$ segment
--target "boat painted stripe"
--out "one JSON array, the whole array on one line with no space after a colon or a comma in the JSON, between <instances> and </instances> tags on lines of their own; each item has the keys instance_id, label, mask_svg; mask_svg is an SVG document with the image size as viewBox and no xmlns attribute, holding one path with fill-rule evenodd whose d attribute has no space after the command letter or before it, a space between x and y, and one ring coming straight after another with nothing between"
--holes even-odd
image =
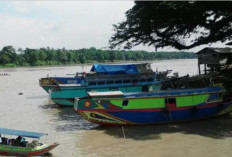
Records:
<instances>
[{"instance_id":1,"label":"boat painted stripe","mask_svg":"<svg viewBox=\"0 0 232 157\"><path fill-rule=\"evenodd\" d=\"M120 123L129 124L134 124L132 122L122 119L118 117L116 117L112 115L105 112L101 112L100 110L100 112L96 111L97 112L89 112L92 113L99 113L107 117L108 118L113 119L120 122ZM100 120L96 120L92 118L89 118L87 113L85 112L79 112L78 110L79 115L80 114L89 121L94 123L98 123L99 121Z\"/></svg>"},{"instance_id":2,"label":"boat painted stripe","mask_svg":"<svg viewBox=\"0 0 232 157\"><path fill-rule=\"evenodd\" d=\"M105 112L100 112L102 111L98 112L99 113L100 113L109 117L113 119L115 119L122 122L127 123L131 123L131 124L133 123L124 119L122 119L118 117L112 115Z\"/></svg>"},{"instance_id":3,"label":"boat painted stripe","mask_svg":"<svg viewBox=\"0 0 232 157\"><path fill-rule=\"evenodd\" d=\"M43 154L48 152L53 149L57 146L59 145L54 144L50 146L41 150L36 151L32 152L29 152L28 155L43 155Z\"/></svg>"},{"instance_id":4,"label":"boat painted stripe","mask_svg":"<svg viewBox=\"0 0 232 157\"><path fill-rule=\"evenodd\" d=\"M153 109L77 109L77 111L91 111L106 112L138 112L136 111L141 112L157 111L161 111L165 109L169 109L167 108L155 108ZM223 104L219 102L219 103L208 104L200 105L191 106L183 107L177 107L170 109L169 107L170 112L171 111L185 110L192 109L194 107L201 109L206 108L217 106L221 104Z\"/></svg>"}]
</instances>

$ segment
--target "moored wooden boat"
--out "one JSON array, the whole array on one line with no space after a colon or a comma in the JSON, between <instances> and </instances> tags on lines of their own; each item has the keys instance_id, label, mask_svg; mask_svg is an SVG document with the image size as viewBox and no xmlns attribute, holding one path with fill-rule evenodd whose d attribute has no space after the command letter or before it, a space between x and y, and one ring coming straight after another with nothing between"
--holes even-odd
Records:
<instances>
[{"instance_id":1,"label":"moored wooden boat","mask_svg":"<svg viewBox=\"0 0 232 157\"><path fill-rule=\"evenodd\" d=\"M0 155L19 156L39 156L44 155L59 145L60 144L56 143L49 145L40 143L36 143L39 141L34 140L30 143L25 142L27 141L23 141L21 140L25 138L24 137L32 138L36 138L38 139L47 134L41 133L31 132L18 130L14 130L10 129L0 128L0 134L10 135L14 135L19 136L18 138L14 139L8 139L4 137L0 137L1 138L0 149Z\"/></svg>"},{"instance_id":2,"label":"moored wooden boat","mask_svg":"<svg viewBox=\"0 0 232 157\"><path fill-rule=\"evenodd\" d=\"M232 109L232 99L224 99L223 95L226 91L221 87L207 87L203 88L162 90L154 92L144 93L128 93L126 94L118 91L116 92L100 92L96 93L90 92L88 97L77 99L76 100L74 107L75 110L80 113L83 117L92 122L104 125L129 125L150 124L183 121L200 119L207 118L224 114L230 112Z\"/></svg>"},{"instance_id":3,"label":"moored wooden boat","mask_svg":"<svg viewBox=\"0 0 232 157\"><path fill-rule=\"evenodd\" d=\"M41 78L39 81L39 85L48 93L50 92L48 91L58 87L58 85L75 84L81 84L82 86L86 86L90 81L100 77L110 75L110 77L120 74L128 75L129 74L138 74L142 73L151 74L153 73L151 69L150 64L146 63L138 63L136 64L94 64L91 69L90 72L86 73L85 72L81 73L77 73L72 77L59 77L53 76L55 77L49 77Z\"/></svg>"},{"instance_id":4,"label":"moored wooden boat","mask_svg":"<svg viewBox=\"0 0 232 157\"><path fill-rule=\"evenodd\" d=\"M153 72L151 69L149 64L125 64L123 65L94 65L90 71L97 71L93 74L87 73L83 79L82 83L76 84L58 84L57 87L49 92L49 96L52 101L62 106L69 106L73 107L74 103L74 97L83 97L87 96L87 91L100 91L98 92L107 91L116 91L118 90L124 92L143 92L152 91L160 88L162 80L165 78L170 71L158 72Z\"/></svg>"}]
</instances>

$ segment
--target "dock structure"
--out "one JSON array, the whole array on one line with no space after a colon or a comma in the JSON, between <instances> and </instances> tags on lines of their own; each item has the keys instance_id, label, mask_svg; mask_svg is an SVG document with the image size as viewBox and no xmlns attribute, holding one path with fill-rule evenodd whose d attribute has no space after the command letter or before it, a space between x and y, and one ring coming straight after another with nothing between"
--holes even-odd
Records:
<instances>
[{"instance_id":1,"label":"dock structure","mask_svg":"<svg viewBox=\"0 0 232 157\"><path fill-rule=\"evenodd\" d=\"M215 48L207 47L203 49L196 53L198 56L198 61L199 75L201 75L201 65L203 65L204 69L204 74L212 73L218 71L219 71L223 69L232 68L232 48L227 47L225 48Z\"/></svg>"}]
</instances>

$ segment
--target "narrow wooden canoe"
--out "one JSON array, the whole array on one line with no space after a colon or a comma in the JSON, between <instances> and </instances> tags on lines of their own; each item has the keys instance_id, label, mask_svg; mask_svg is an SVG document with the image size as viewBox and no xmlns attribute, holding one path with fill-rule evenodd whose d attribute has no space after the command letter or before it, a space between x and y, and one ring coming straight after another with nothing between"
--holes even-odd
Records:
<instances>
[{"instance_id":1,"label":"narrow wooden canoe","mask_svg":"<svg viewBox=\"0 0 232 157\"><path fill-rule=\"evenodd\" d=\"M23 140L21 139L25 139L23 137L33 138L38 139L43 136L48 134L44 133L32 132L26 131L9 129L5 128L0 128L0 135L4 134L5 135L9 135L18 136L18 138L14 139L8 139L0 136L1 141L0 146L0 155L19 156L34 156L43 155L47 153L59 145L60 144L56 143L50 145L38 143L38 142L39 141L35 140L30 143ZM15 141L13 142L8 142L10 141Z\"/></svg>"},{"instance_id":2,"label":"narrow wooden canoe","mask_svg":"<svg viewBox=\"0 0 232 157\"><path fill-rule=\"evenodd\" d=\"M25 147L14 146L8 145L4 145L0 144L0 155L18 156L34 156L43 155L47 153L53 149L60 144L56 143L53 143L55 144L48 145L44 144L40 146L36 146L35 148Z\"/></svg>"}]
</instances>

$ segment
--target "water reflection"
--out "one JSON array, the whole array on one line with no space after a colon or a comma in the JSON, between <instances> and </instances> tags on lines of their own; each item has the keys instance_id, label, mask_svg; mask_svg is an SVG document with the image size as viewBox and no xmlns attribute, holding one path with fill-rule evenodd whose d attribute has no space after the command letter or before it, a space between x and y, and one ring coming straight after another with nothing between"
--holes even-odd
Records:
<instances>
[{"instance_id":1,"label":"water reflection","mask_svg":"<svg viewBox=\"0 0 232 157\"><path fill-rule=\"evenodd\" d=\"M61 107L57 105L53 104L45 104L47 105L42 105L39 107L45 110L56 110L55 112L51 112L53 118L52 122L53 120L55 123L55 127L56 131L64 132L69 131L86 130L90 130L95 128L100 125L94 124L82 118L81 115L77 114L72 107Z\"/></svg>"},{"instance_id":2,"label":"water reflection","mask_svg":"<svg viewBox=\"0 0 232 157\"><path fill-rule=\"evenodd\" d=\"M59 108L58 117L59 119L57 120L62 121L66 121L66 123L64 124L60 124L56 126L56 130L59 131L63 131L61 132L67 131L84 130L89 130L95 128L97 125L90 122L89 122L81 117L82 116L78 114L71 108L67 108L67 107L65 108Z\"/></svg>"},{"instance_id":3,"label":"water reflection","mask_svg":"<svg viewBox=\"0 0 232 157\"><path fill-rule=\"evenodd\" d=\"M227 115L222 116L204 120L177 123L163 124L155 125L133 126L115 127L108 127L100 126L95 129L103 131L107 134L118 138L124 138L123 131L124 128L125 136L128 140L128 138L136 140L145 140L160 139L162 133L178 133L187 134L198 135L212 138L216 139L220 139L230 137L232 137L232 116L231 114L227 114Z\"/></svg>"}]
</instances>

